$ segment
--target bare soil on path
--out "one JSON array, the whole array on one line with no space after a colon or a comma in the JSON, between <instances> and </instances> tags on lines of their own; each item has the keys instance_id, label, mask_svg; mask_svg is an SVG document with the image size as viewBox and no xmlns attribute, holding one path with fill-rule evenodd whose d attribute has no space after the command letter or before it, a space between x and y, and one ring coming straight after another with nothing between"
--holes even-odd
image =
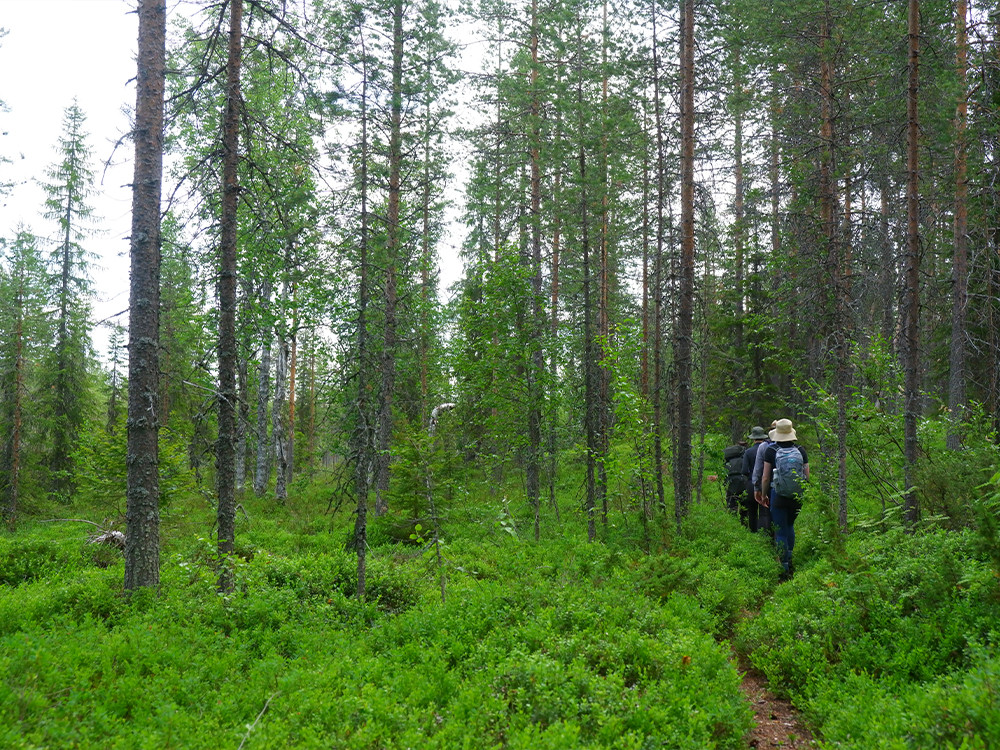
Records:
<instances>
[{"instance_id":1,"label":"bare soil on path","mask_svg":"<svg viewBox=\"0 0 1000 750\"><path fill-rule=\"evenodd\" d=\"M814 748L816 744L810 732L803 724L796 709L787 701L775 697L770 691L764 676L750 665L747 659L739 656L739 670L743 677L741 688L754 711L756 725L748 737L748 746L757 750L797 749Z\"/></svg>"}]
</instances>

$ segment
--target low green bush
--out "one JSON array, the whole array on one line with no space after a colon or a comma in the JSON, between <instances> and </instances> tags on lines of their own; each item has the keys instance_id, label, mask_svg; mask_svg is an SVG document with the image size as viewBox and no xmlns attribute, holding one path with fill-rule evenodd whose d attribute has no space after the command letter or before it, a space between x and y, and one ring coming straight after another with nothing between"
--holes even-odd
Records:
<instances>
[{"instance_id":1,"label":"low green bush","mask_svg":"<svg viewBox=\"0 0 1000 750\"><path fill-rule=\"evenodd\" d=\"M995 647L1000 637L1000 586L988 559L980 554L976 533L939 531L911 534L900 532L855 536L847 541L845 560L819 562L779 588L758 617L745 621L738 628L740 646L766 674L774 691L792 697L830 742L839 747L988 747L1000 724L994 717L999 687ZM976 684L989 686L978 694L969 687ZM949 715L950 706L961 707L961 714Z\"/></svg>"},{"instance_id":2,"label":"low green bush","mask_svg":"<svg viewBox=\"0 0 1000 750\"><path fill-rule=\"evenodd\" d=\"M82 565L85 559L83 552L85 541L85 534L79 534L78 538L65 536L52 526L26 536L3 532L0 536L0 585L11 586L44 578L56 571L62 571Z\"/></svg>"},{"instance_id":3,"label":"low green bush","mask_svg":"<svg viewBox=\"0 0 1000 750\"><path fill-rule=\"evenodd\" d=\"M236 590L223 596L216 591L213 540L195 535L172 541L161 557L161 591L124 596L120 563L105 569L81 564L75 551L45 565L46 575L0 588L0 747L200 747L487 748L739 748L751 721L727 647L710 634L717 620L693 595L677 591L660 600L645 595L639 555L627 549L564 538L537 546L495 527L472 538L458 536L446 547L446 601L418 549L388 546L369 553L367 600L356 597L356 559L338 543L345 524L294 531L295 521L251 510L234 557Z\"/></svg>"},{"instance_id":4,"label":"low green bush","mask_svg":"<svg viewBox=\"0 0 1000 750\"><path fill-rule=\"evenodd\" d=\"M668 550L643 560L640 575L641 586L647 593L664 599L682 592L694 597L713 619L711 631L722 636L748 611L756 609L777 583L780 570L770 539L764 534L750 534L739 523L737 519L717 504L705 503L692 508L681 530Z\"/></svg>"}]
</instances>

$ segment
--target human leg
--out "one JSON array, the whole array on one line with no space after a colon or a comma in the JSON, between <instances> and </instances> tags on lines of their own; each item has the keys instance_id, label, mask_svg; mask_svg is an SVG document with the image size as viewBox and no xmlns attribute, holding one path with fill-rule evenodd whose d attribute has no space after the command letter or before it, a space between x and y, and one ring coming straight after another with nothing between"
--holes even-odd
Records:
<instances>
[{"instance_id":1,"label":"human leg","mask_svg":"<svg viewBox=\"0 0 1000 750\"><path fill-rule=\"evenodd\" d=\"M756 532L758 528L758 510L761 506L756 503L753 497L752 493L745 493L741 498L741 518L745 519L745 526L752 532Z\"/></svg>"},{"instance_id":2,"label":"human leg","mask_svg":"<svg viewBox=\"0 0 1000 750\"><path fill-rule=\"evenodd\" d=\"M775 539L783 569L786 575L790 575L792 571L792 560L795 541L794 524L800 509L799 503L796 499L783 497L774 497L772 501L772 517L775 521L776 527L776 535Z\"/></svg>"},{"instance_id":3,"label":"human leg","mask_svg":"<svg viewBox=\"0 0 1000 750\"><path fill-rule=\"evenodd\" d=\"M762 531L772 538L773 542L773 523L770 510L758 504L757 507L757 522L756 531Z\"/></svg>"},{"instance_id":4,"label":"human leg","mask_svg":"<svg viewBox=\"0 0 1000 750\"><path fill-rule=\"evenodd\" d=\"M785 506L772 502L771 509L771 517L775 526L775 542L781 564L785 573L789 573L794 542L794 533L792 524L789 518L789 509Z\"/></svg>"}]
</instances>

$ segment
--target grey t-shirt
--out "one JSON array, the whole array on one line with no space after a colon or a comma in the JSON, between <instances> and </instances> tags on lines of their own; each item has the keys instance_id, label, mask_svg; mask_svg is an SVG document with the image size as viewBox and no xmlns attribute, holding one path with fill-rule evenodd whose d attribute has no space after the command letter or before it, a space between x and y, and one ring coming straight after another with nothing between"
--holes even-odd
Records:
<instances>
[{"instance_id":1,"label":"grey t-shirt","mask_svg":"<svg viewBox=\"0 0 1000 750\"><path fill-rule=\"evenodd\" d=\"M753 471L751 479L755 490L762 490L762 477L764 461L764 456L766 449L775 445L775 443L769 439L761 444L756 453Z\"/></svg>"}]
</instances>

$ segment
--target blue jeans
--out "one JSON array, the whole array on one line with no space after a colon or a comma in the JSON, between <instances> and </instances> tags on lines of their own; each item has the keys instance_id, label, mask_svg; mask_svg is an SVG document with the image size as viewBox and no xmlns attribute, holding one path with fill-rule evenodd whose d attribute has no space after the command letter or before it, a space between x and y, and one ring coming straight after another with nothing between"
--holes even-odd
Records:
<instances>
[{"instance_id":1,"label":"blue jeans","mask_svg":"<svg viewBox=\"0 0 1000 750\"><path fill-rule=\"evenodd\" d=\"M775 542L783 569L786 573L790 571L795 538L794 531L794 524L800 509L800 502L795 498L772 495L771 502L771 518L776 528L775 535Z\"/></svg>"}]
</instances>

